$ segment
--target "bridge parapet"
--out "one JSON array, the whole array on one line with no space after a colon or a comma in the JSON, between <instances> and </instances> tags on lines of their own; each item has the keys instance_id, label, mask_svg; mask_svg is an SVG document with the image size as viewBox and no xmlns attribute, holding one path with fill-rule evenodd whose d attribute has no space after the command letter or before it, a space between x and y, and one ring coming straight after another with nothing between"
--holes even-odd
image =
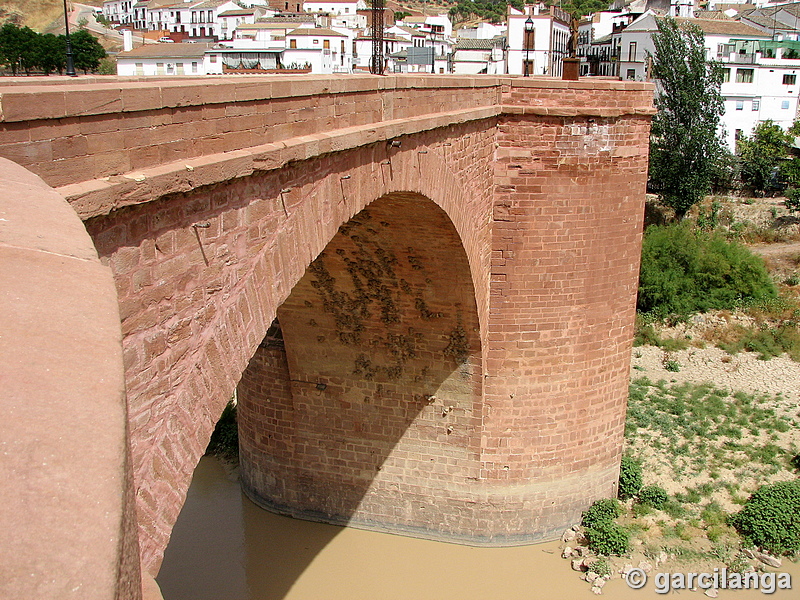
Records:
<instances>
[{"instance_id":1,"label":"bridge parapet","mask_svg":"<svg viewBox=\"0 0 800 600\"><path fill-rule=\"evenodd\" d=\"M325 78L313 77L250 76L184 80L89 82L60 85L7 85L0 96L0 155L28 168L60 191L84 219L167 194L279 167L293 161L426 130L504 114L607 117L652 113L652 93L650 84L604 80L559 81L547 78L416 76L375 77L356 75Z\"/></svg>"}]
</instances>

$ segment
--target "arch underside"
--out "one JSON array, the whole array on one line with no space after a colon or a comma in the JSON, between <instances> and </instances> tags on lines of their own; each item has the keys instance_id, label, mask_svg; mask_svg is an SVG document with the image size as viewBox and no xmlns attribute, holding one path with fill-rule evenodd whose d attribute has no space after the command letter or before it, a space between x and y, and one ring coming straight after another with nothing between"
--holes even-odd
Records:
<instances>
[{"instance_id":1,"label":"arch underside","mask_svg":"<svg viewBox=\"0 0 800 600\"><path fill-rule=\"evenodd\" d=\"M238 388L243 489L260 505L296 517L439 537L462 535L468 529L463 512L455 509L479 474L482 373L479 324L470 268L458 235L446 214L432 202L416 193L392 193L375 201L342 226L277 311L278 318L252 360Z\"/></svg>"}]
</instances>

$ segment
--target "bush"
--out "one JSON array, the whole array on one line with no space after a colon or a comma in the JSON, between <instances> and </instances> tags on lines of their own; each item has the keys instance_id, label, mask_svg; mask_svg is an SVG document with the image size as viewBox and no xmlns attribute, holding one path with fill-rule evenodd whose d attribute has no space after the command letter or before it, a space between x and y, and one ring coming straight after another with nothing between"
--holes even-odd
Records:
<instances>
[{"instance_id":1,"label":"bush","mask_svg":"<svg viewBox=\"0 0 800 600\"><path fill-rule=\"evenodd\" d=\"M759 300L776 296L776 290L761 259L739 243L726 241L721 234L698 231L685 222L676 225L648 227L643 243L638 302L638 309L659 318L675 315L685 317L697 312L719 309L732 309L743 300Z\"/></svg>"},{"instance_id":2,"label":"bush","mask_svg":"<svg viewBox=\"0 0 800 600\"><path fill-rule=\"evenodd\" d=\"M599 523L594 527L586 529L585 534L588 541L588 547L597 554L606 556L611 554L620 555L628 552L630 543L630 534L625 528L611 521L604 521Z\"/></svg>"},{"instance_id":3,"label":"bush","mask_svg":"<svg viewBox=\"0 0 800 600\"><path fill-rule=\"evenodd\" d=\"M653 485L643 487L639 492L638 497L639 503L650 506L657 509L662 509L666 504L669 498L667 492L662 487Z\"/></svg>"},{"instance_id":4,"label":"bush","mask_svg":"<svg viewBox=\"0 0 800 600\"><path fill-rule=\"evenodd\" d=\"M236 406L231 400L224 409L212 435L208 446L206 450L206 455L213 455L229 461L238 462L239 451L238 440L238 430Z\"/></svg>"},{"instance_id":5,"label":"bush","mask_svg":"<svg viewBox=\"0 0 800 600\"><path fill-rule=\"evenodd\" d=\"M623 500L635 497L642 487L642 470L640 462L627 455L622 458L620 469L620 474L618 488L618 497Z\"/></svg>"},{"instance_id":6,"label":"bush","mask_svg":"<svg viewBox=\"0 0 800 600\"><path fill-rule=\"evenodd\" d=\"M609 577L613 575L613 571L612 567L607 559L604 558L600 558L592 562L588 570L597 574L602 577Z\"/></svg>"},{"instance_id":7,"label":"bush","mask_svg":"<svg viewBox=\"0 0 800 600\"><path fill-rule=\"evenodd\" d=\"M731 517L731 523L745 539L755 545L775 554L790 554L800 551L800 479L761 486L747 501L741 511Z\"/></svg>"},{"instance_id":8,"label":"bush","mask_svg":"<svg viewBox=\"0 0 800 600\"><path fill-rule=\"evenodd\" d=\"M596 528L600 523L613 522L614 519L622 514L622 509L618 501L612 498L606 498L595 502L583 513L581 524L587 528Z\"/></svg>"}]
</instances>

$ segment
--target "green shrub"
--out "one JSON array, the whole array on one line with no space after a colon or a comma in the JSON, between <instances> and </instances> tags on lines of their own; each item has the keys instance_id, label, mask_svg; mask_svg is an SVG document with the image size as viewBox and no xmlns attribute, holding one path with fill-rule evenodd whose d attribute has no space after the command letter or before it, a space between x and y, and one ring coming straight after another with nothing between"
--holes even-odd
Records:
<instances>
[{"instance_id":1,"label":"green shrub","mask_svg":"<svg viewBox=\"0 0 800 600\"><path fill-rule=\"evenodd\" d=\"M589 528L597 527L600 523L611 522L617 517L622 514L622 509L618 501L612 498L607 498L595 501L583 514L581 523L584 527Z\"/></svg>"},{"instance_id":2,"label":"green shrub","mask_svg":"<svg viewBox=\"0 0 800 600\"><path fill-rule=\"evenodd\" d=\"M699 231L686 222L675 225L648 227L643 243L638 302L638 309L659 318L675 315L684 317L694 313L717 309L730 309L743 300L756 300L776 296L776 290L761 259L740 244L725 240L721 234Z\"/></svg>"},{"instance_id":3,"label":"green shrub","mask_svg":"<svg viewBox=\"0 0 800 600\"><path fill-rule=\"evenodd\" d=\"M212 435L206 451L206 455L213 455L229 461L237 462L239 453L238 438L238 430L236 406L231 400L224 409Z\"/></svg>"},{"instance_id":4,"label":"green shrub","mask_svg":"<svg viewBox=\"0 0 800 600\"><path fill-rule=\"evenodd\" d=\"M606 556L611 555L621 555L628 552L630 544L630 535L628 530L612 521L604 521L597 524L593 527L585 530L585 535L588 541L588 547L593 551L600 555Z\"/></svg>"},{"instance_id":5,"label":"green shrub","mask_svg":"<svg viewBox=\"0 0 800 600\"><path fill-rule=\"evenodd\" d=\"M743 537L753 544L775 554L790 554L800 551L800 480L793 480L764 485L751 495L740 512L731 517L731 523Z\"/></svg>"},{"instance_id":6,"label":"green shrub","mask_svg":"<svg viewBox=\"0 0 800 600\"><path fill-rule=\"evenodd\" d=\"M657 509L662 509L669 499L667 492L662 487L655 485L642 487L638 494L638 501L642 504L650 506Z\"/></svg>"},{"instance_id":7,"label":"green shrub","mask_svg":"<svg viewBox=\"0 0 800 600\"><path fill-rule=\"evenodd\" d=\"M606 558L599 558L592 562L588 570L595 573L600 576L604 577L613 575L613 571L611 566L609 562Z\"/></svg>"},{"instance_id":8,"label":"green shrub","mask_svg":"<svg viewBox=\"0 0 800 600\"><path fill-rule=\"evenodd\" d=\"M618 497L623 500L634 497L642 489L642 472L641 463L627 455L622 457L620 468L620 472L618 490Z\"/></svg>"}]
</instances>

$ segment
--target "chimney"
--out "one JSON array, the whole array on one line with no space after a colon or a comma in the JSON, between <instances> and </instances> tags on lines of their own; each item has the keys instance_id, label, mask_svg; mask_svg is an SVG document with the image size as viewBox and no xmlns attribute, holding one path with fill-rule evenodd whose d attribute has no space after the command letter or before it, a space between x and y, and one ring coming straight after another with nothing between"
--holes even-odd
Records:
<instances>
[{"instance_id":1,"label":"chimney","mask_svg":"<svg viewBox=\"0 0 800 600\"><path fill-rule=\"evenodd\" d=\"M123 37L123 51L127 52L133 49L133 38L132 31L127 29L121 30Z\"/></svg>"}]
</instances>

